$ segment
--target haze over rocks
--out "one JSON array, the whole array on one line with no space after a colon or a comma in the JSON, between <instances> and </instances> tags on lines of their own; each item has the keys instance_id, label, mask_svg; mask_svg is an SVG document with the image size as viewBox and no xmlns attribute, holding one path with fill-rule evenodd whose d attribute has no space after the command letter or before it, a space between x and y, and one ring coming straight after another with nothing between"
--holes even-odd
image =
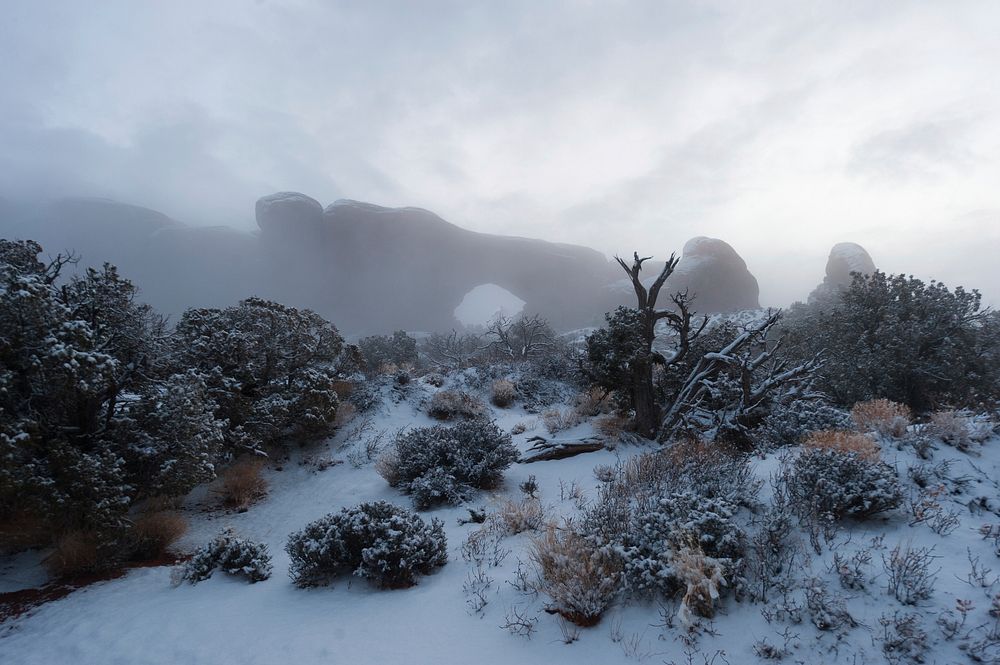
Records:
<instances>
[{"instance_id":1,"label":"haze over rocks","mask_svg":"<svg viewBox=\"0 0 1000 665\"><path fill-rule=\"evenodd\" d=\"M301 192L280 192L260 198L254 207L260 232L249 233L223 226L190 226L150 209L105 199L68 198L37 206L0 205L0 231L6 237L37 238L50 254L72 250L82 258L81 267L111 261L136 281L148 302L174 316L190 306L225 306L253 294L301 307L308 307L335 320L347 332L385 331L402 326L412 330L442 330L457 324L453 312L468 292L480 285L495 284L525 301L524 312L544 312L557 329L594 325L605 312L630 301L631 290L622 286L617 266L602 253L583 246L471 231L451 223L430 211L412 207L390 208L343 198L326 206ZM759 307L757 282L738 252L722 240L699 237L686 243L679 266L666 287L671 291L689 290L700 312L711 313ZM648 278L653 279L663 261L648 264Z\"/></svg>"}]
</instances>

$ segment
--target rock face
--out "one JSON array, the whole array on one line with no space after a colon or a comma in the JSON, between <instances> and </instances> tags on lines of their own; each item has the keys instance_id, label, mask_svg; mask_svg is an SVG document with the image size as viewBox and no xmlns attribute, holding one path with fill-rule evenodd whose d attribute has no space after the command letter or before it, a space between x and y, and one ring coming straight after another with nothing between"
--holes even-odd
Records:
<instances>
[{"instance_id":1,"label":"rock face","mask_svg":"<svg viewBox=\"0 0 1000 665\"><path fill-rule=\"evenodd\" d=\"M255 207L255 215L258 226L266 233L282 234L290 226L295 227L297 231L318 226L322 223L323 207L318 201L298 192L280 192L257 199Z\"/></svg>"},{"instance_id":2,"label":"rock face","mask_svg":"<svg viewBox=\"0 0 1000 665\"><path fill-rule=\"evenodd\" d=\"M816 302L830 296L834 295L851 284L854 272L869 275L877 271L873 260L867 251L860 245L850 242L843 242L835 245L832 249L827 262L824 280L809 296L809 302Z\"/></svg>"},{"instance_id":3,"label":"rock face","mask_svg":"<svg viewBox=\"0 0 1000 665\"><path fill-rule=\"evenodd\" d=\"M142 298L174 319L187 307L219 307L254 294L319 312L349 333L379 333L398 329L441 331L456 325L453 312L468 292L483 284L496 284L525 301L525 312L542 313L555 327L564 329L600 324L603 314L619 304L635 305L631 288L620 289L621 269L601 253L581 246L475 232L453 225L432 212L417 208L390 208L342 199L323 208L318 201L298 192L282 192L261 198L254 206L260 233L247 233L225 227L191 227L151 210L105 200L63 200L18 216L12 224L0 215L0 235L37 238L49 253L72 249L84 258L79 267L111 261L142 288ZM696 295L696 310L705 313L757 307L757 283L733 248L720 240L697 238L685 245L683 257L663 293L686 289ZM648 263L650 280L662 266Z\"/></svg>"}]
</instances>

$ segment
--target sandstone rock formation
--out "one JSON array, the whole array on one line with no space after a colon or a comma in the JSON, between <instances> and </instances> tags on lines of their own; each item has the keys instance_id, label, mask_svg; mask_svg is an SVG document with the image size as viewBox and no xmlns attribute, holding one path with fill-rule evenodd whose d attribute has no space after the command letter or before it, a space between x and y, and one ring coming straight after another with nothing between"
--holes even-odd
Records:
<instances>
[{"instance_id":1,"label":"sandstone rock formation","mask_svg":"<svg viewBox=\"0 0 1000 665\"><path fill-rule=\"evenodd\" d=\"M876 268L873 260L867 251L860 245L850 242L843 242L835 245L832 249L827 262L824 280L809 296L809 302L818 302L837 293L851 284L854 273L869 275L875 272Z\"/></svg>"},{"instance_id":2,"label":"sandstone rock formation","mask_svg":"<svg viewBox=\"0 0 1000 665\"><path fill-rule=\"evenodd\" d=\"M542 313L559 329L601 324L603 313L620 304L634 305L632 291L616 288L621 269L601 253L581 246L475 232L449 223L434 213L418 208L390 208L343 199L325 207L302 193L282 192L261 198L255 208L259 234L229 228L188 226L152 210L106 200L66 199L11 220L0 216L0 233L5 237L34 237L51 253L71 249L84 257L80 267L111 261L140 286L143 298L175 319L186 307L225 306L252 294L316 310L350 333L386 332L399 327L411 330L445 330L455 324L453 312L468 292L483 284L497 284L525 301L525 311ZM738 254L722 240L697 238L685 245L682 260L663 293L685 289L696 295L696 310L707 313L757 307L757 283ZM653 279L661 266L649 262L649 279Z\"/></svg>"}]
</instances>

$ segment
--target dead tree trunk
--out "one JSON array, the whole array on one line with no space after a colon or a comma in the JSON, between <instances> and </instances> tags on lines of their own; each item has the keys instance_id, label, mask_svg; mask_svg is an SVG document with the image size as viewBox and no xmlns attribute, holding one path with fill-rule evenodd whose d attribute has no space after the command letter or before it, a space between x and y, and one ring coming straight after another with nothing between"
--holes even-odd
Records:
<instances>
[{"instance_id":1,"label":"dead tree trunk","mask_svg":"<svg viewBox=\"0 0 1000 665\"><path fill-rule=\"evenodd\" d=\"M656 403L653 381L653 370L655 365L677 365L687 356L691 342L699 336L707 324L706 316L697 328L692 327L691 299L686 292L674 294L671 299L675 309L656 310L656 304L661 288L675 269L679 261L674 254L666 261L660 273L648 289L642 284L640 277L643 262L652 257L640 258L636 252L631 266L617 256L616 260L629 277L637 298L636 309L639 313L642 341L640 352L632 361L630 389L635 413L635 425L638 433L645 438L656 438L660 422L660 411ZM667 358L653 351L657 323L663 319L677 336L677 345L673 354Z\"/></svg>"}]
</instances>

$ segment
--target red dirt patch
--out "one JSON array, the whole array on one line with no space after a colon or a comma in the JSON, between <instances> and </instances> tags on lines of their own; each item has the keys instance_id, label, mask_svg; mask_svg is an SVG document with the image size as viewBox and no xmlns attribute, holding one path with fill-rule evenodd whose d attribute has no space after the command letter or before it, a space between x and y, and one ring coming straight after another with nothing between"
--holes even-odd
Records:
<instances>
[{"instance_id":1,"label":"red dirt patch","mask_svg":"<svg viewBox=\"0 0 1000 665\"><path fill-rule=\"evenodd\" d=\"M77 590L99 582L117 579L125 576L130 569L175 565L190 558L190 555L181 556L166 555L154 559L136 562L128 562L117 568L80 575L48 583L43 586L4 593L0 593L0 623L23 616L43 604L63 598Z\"/></svg>"}]
</instances>

